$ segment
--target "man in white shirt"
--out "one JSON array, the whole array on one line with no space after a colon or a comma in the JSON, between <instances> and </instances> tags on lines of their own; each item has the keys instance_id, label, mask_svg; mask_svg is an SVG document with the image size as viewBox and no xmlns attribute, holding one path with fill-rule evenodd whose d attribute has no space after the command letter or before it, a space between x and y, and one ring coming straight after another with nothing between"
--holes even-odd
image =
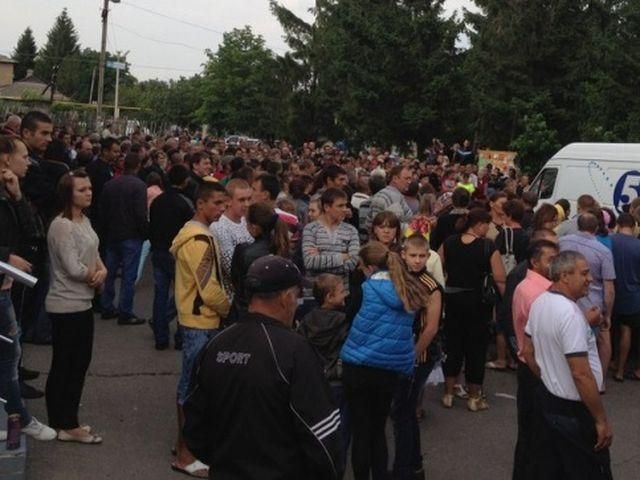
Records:
<instances>
[{"instance_id":1,"label":"man in white shirt","mask_svg":"<svg viewBox=\"0 0 640 480\"><path fill-rule=\"evenodd\" d=\"M524 357L527 364L542 381L535 398L536 411L540 413L540 440L537 445L539 474L537 478L572 480L594 479L611 480L609 449L613 435L600 397L603 381L603 373L597 350L596 339L585 316L575 302L587 294L592 280L587 261L580 253L567 250L557 255L550 264L550 277L553 283L549 291L542 294L532 305L525 331ZM600 315L598 306L594 306L587 312L587 316Z\"/></svg>"},{"instance_id":2,"label":"man in white shirt","mask_svg":"<svg viewBox=\"0 0 640 480\"><path fill-rule=\"evenodd\" d=\"M234 179L229 182L226 188L230 201L227 208L218 221L211 224L210 229L217 239L220 248L223 286L229 299L233 298L233 288L231 280L231 265L233 254L237 245L241 243L252 243L254 240L247 229L246 218L245 218L252 200L252 187L243 179Z\"/></svg>"}]
</instances>

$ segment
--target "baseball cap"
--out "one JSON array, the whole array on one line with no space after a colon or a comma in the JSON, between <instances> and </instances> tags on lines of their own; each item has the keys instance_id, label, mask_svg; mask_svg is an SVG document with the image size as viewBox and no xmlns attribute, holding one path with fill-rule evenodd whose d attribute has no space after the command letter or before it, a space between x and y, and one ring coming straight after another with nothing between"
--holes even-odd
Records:
<instances>
[{"instance_id":1,"label":"baseball cap","mask_svg":"<svg viewBox=\"0 0 640 480\"><path fill-rule=\"evenodd\" d=\"M311 288L310 282L305 279L296 265L291 261L282 257L274 255L268 255L259 258L253 262L248 271L245 281L246 288L250 294L259 293L273 293L297 286Z\"/></svg>"}]
</instances>

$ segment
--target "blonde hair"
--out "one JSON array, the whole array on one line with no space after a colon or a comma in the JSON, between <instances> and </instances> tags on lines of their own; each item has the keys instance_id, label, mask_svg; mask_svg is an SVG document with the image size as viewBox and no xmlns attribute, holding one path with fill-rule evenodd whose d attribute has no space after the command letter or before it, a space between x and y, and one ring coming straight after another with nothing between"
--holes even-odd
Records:
<instances>
[{"instance_id":1,"label":"blonde hair","mask_svg":"<svg viewBox=\"0 0 640 480\"><path fill-rule=\"evenodd\" d=\"M422 282L421 282L409 272L405 264L399 254L392 251L379 241L372 241L360 249L359 256L365 266L374 266L388 271L397 293L406 311L409 312L416 311L427 306L430 296L429 292Z\"/></svg>"}]
</instances>

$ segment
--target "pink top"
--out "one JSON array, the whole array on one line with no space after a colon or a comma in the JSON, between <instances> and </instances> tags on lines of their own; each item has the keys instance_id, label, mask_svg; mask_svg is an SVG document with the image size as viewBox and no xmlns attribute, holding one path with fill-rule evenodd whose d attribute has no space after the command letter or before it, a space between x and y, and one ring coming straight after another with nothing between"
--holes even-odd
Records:
<instances>
[{"instance_id":1,"label":"pink top","mask_svg":"<svg viewBox=\"0 0 640 480\"><path fill-rule=\"evenodd\" d=\"M534 301L552 285L551 281L534 271L529 269L525 278L515 289L513 297L512 310L514 331L516 336L518 349L518 357L524 364L525 360L522 354L524 343L524 333L526 324L528 320L530 308Z\"/></svg>"},{"instance_id":2,"label":"pink top","mask_svg":"<svg viewBox=\"0 0 640 480\"><path fill-rule=\"evenodd\" d=\"M149 210L151 204L159 195L163 193L163 191L160 187L156 185L152 185L147 188L147 205Z\"/></svg>"}]
</instances>

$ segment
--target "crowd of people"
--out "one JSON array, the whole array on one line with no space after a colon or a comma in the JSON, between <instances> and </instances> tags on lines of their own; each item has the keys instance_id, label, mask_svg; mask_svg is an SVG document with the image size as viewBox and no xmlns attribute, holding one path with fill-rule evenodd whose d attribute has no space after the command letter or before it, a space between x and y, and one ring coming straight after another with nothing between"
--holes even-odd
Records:
<instances>
[{"instance_id":1,"label":"crowd of people","mask_svg":"<svg viewBox=\"0 0 640 480\"><path fill-rule=\"evenodd\" d=\"M172 469L199 478L340 478L349 464L355 479L425 479L419 425L424 384L436 367L445 375L441 406L450 409L462 401L471 413L489 409L484 383L486 369L518 371L518 439L514 455L513 479L611 479L608 450L613 434L599 395L605 392L605 375L611 368L613 381L640 380L636 336L640 314L640 246L637 224L640 202L634 201L619 215L586 194L578 198L575 216L568 201L539 205L526 174L478 165L469 141L448 149L438 140L418 158L396 155L373 146L354 155L329 142L293 148L288 142L228 145L222 139L184 131L152 136L138 129L120 138L111 133L75 135L40 111L7 118L0 135L0 260L39 279L33 290L17 283L8 275L0 276L0 333L14 342L0 342L0 390L8 415L19 415L23 432L37 439L99 444L103 438L77 417L93 343L95 313L124 327L150 323L157 351L171 348L171 321L178 318L172 345L183 354L176 398L178 425ZM52 361L45 391L49 426L31 416L23 401L27 380L38 374L22 366L21 340L52 344ZM136 287L150 255L155 290L150 320L133 311ZM392 420L395 453L390 473L385 427Z\"/></svg>"}]
</instances>

